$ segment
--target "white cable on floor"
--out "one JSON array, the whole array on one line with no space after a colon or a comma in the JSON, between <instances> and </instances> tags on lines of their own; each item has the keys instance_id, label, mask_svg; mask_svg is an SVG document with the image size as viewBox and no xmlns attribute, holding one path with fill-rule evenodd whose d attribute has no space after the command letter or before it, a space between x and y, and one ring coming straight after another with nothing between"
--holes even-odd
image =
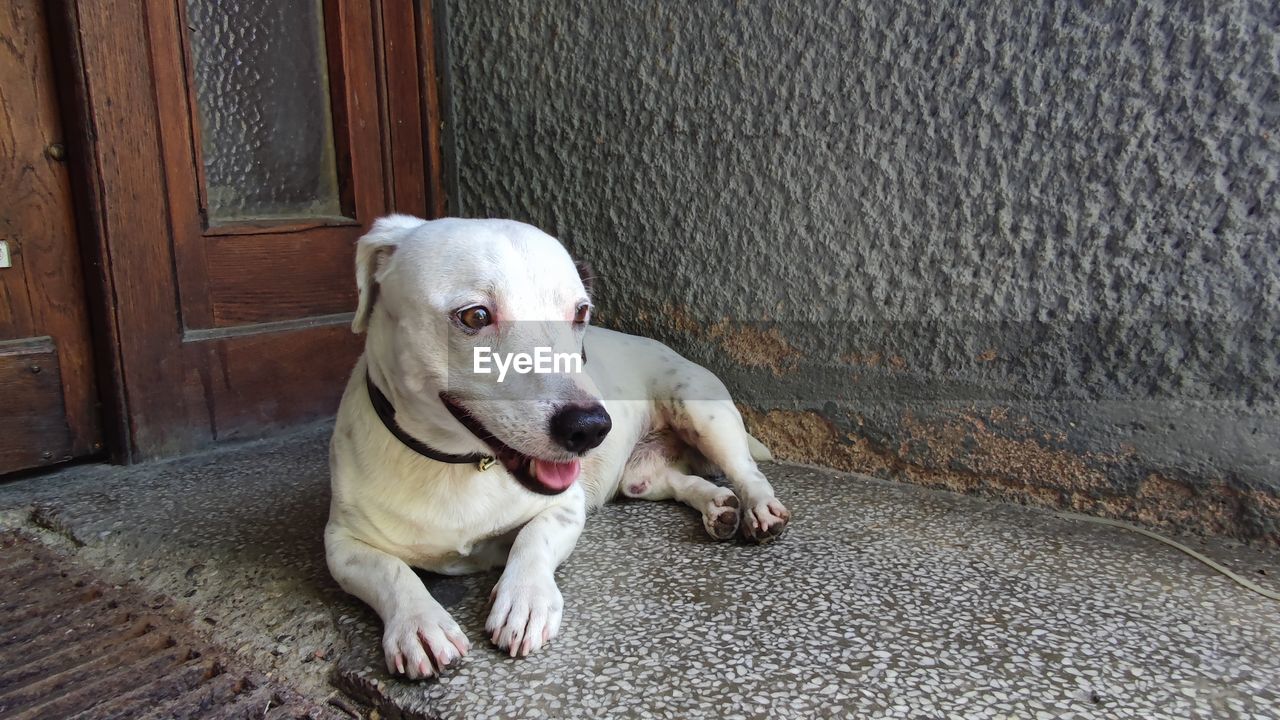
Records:
<instances>
[{"instance_id":1,"label":"white cable on floor","mask_svg":"<svg viewBox=\"0 0 1280 720\"><path fill-rule=\"evenodd\" d=\"M1203 563L1245 588L1274 601L1280 601L1280 593L1265 588L1189 547L1162 535L1122 521L1066 512L1057 512L1060 517L1119 528L1140 534L1172 547Z\"/></svg>"}]
</instances>

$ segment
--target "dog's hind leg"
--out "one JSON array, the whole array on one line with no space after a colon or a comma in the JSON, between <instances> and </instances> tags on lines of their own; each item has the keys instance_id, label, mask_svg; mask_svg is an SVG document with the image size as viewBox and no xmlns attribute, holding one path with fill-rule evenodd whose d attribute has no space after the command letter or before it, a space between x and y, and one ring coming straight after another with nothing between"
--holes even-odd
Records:
<instances>
[{"instance_id":1,"label":"dog's hind leg","mask_svg":"<svg viewBox=\"0 0 1280 720\"><path fill-rule=\"evenodd\" d=\"M753 459L751 440L740 415L725 391L725 399L692 399L672 398L663 403L663 412L671 426L684 441L695 448L728 477L744 507L739 530L748 542L764 543L776 539L783 533L790 516L789 511L776 497L774 490Z\"/></svg>"},{"instance_id":2,"label":"dog's hind leg","mask_svg":"<svg viewBox=\"0 0 1280 720\"><path fill-rule=\"evenodd\" d=\"M662 452L648 448L642 442L624 468L621 485L622 494L631 498L650 500L663 500L674 499L701 512L704 528L711 537L718 540L731 540L736 533L739 521L739 502L732 490L714 484L702 477L686 474L671 465L671 460Z\"/></svg>"}]
</instances>

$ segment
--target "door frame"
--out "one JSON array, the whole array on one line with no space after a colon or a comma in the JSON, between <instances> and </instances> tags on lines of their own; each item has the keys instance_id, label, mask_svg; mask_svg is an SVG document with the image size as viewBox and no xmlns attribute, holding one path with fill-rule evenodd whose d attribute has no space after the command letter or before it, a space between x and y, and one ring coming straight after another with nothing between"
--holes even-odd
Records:
<instances>
[{"instance_id":1,"label":"door frame","mask_svg":"<svg viewBox=\"0 0 1280 720\"><path fill-rule=\"evenodd\" d=\"M94 335L104 434L111 460L124 463L188 452L222 440L248 438L334 412L345 376L362 344L349 333L350 312L227 328L187 329L181 316L179 263L183 228L176 228L168 189L182 180L165 153L167 85L181 68L156 65L154 47L176 41L171 24L180 0L49 0L48 8L89 306ZM435 0L326 0L327 9L373 32L375 86L361 89L363 102L376 104L382 183L387 210L429 217L442 217L447 211L440 60ZM292 363L319 370L284 394L272 379ZM233 392L246 411L228 411L234 404L219 394Z\"/></svg>"}]
</instances>

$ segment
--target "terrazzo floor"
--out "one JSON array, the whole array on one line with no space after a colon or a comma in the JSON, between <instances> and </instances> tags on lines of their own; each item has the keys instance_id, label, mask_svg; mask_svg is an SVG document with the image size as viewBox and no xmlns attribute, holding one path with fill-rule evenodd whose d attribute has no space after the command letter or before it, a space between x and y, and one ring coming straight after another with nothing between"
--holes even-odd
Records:
<instances>
[{"instance_id":1,"label":"terrazzo floor","mask_svg":"<svg viewBox=\"0 0 1280 720\"><path fill-rule=\"evenodd\" d=\"M474 641L470 656L438 682L414 683L390 679L382 666L377 618L334 586L324 566L320 533L327 510L326 425L281 438L170 462L131 468L83 467L0 486L0 527L31 531L115 578L132 580L189 606L197 628L247 660L322 699L339 688L379 707L380 716L459 718L659 717L664 718L1280 718L1280 605L1246 591L1171 548L1121 530L1061 519L1052 514L796 465L772 464L764 468L794 514L784 539L765 548L716 543L706 538L694 512L669 503L622 502L591 516L577 550L557 574L567 607L560 637L536 656L514 661L489 646L483 635L485 603L496 574L425 580ZM1280 553L1221 541L1193 541L1197 548L1275 588Z\"/></svg>"}]
</instances>

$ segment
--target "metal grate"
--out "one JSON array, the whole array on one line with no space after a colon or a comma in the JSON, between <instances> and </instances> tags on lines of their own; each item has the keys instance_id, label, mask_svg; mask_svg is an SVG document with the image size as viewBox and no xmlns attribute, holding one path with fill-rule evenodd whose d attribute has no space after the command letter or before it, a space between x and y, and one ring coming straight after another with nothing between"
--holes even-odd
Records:
<instances>
[{"instance_id":1,"label":"metal grate","mask_svg":"<svg viewBox=\"0 0 1280 720\"><path fill-rule=\"evenodd\" d=\"M335 720L351 716L305 699L296 692L257 673L242 668L225 652L212 646L166 612L173 610L165 599L149 603L135 589L108 584L36 542L14 533L0 535L0 718L74 718L100 720L123 718L249 718Z\"/></svg>"}]
</instances>

